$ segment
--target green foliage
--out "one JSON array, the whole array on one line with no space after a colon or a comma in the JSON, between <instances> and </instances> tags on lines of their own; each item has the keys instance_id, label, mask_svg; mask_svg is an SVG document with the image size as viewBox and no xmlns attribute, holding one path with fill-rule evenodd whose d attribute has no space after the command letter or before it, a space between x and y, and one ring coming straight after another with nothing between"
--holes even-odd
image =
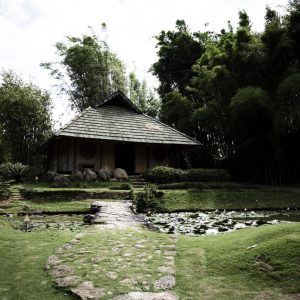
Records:
<instances>
[{"instance_id":1,"label":"green foliage","mask_svg":"<svg viewBox=\"0 0 300 300\"><path fill-rule=\"evenodd\" d=\"M251 21L245 11L240 11L238 25L235 29L230 22L220 33L208 31L191 33L183 21L177 21L175 31L162 31L157 38L158 60L152 67L152 71L160 81L159 92L162 98L161 120L194 137L203 144L200 150L191 152L189 158L193 167L204 168L226 168L236 179L260 183L269 183L298 182L300 178L300 161L299 148L300 133L299 120L299 97L300 25L300 6L298 0L291 0L283 15L269 7L266 8L265 27L262 33L254 32L251 28Z\"/></svg>"},{"instance_id":2,"label":"green foliage","mask_svg":"<svg viewBox=\"0 0 300 300\"><path fill-rule=\"evenodd\" d=\"M292 132L296 132L300 130L300 72L289 76L285 78L283 82L278 86L277 92L276 105L275 103L276 111L276 124L279 128L277 129L284 133L286 131Z\"/></svg>"},{"instance_id":3,"label":"green foliage","mask_svg":"<svg viewBox=\"0 0 300 300\"><path fill-rule=\"evenodd\" d=\"M181 177L182 182L183 181L190 182L214 182L229 181L231 178L229 174L226 170L222 169L189 169L185 171L184 171Z\"/></svg>"},{"instance_id":4,"label":"green foliage","mask_svg":"<svg viewBox=\"0 0 300 300\"><path fill-rule=\"evenodd\" d=\"M96 107L114 91L119 90L126 94L129 90L129 96L134 103L145 113L156 118L160 107L160 102L153 91L148 88L145 80L141 83L132 71L127 78L125 64L110 50L106 41L102 40L92 31L92 34L79 37L67 37L67 42L58 42L56 45L57 54L63 59L58 63L52 63L46 62L41 64L42 67L49 71L50 75L56 79L61 92L66 93L69 97L72 107L78 111L82 111L88 107ZM106 25L102 28L106 31Z\"/></svg>"},{"instance_id":5,"label":"green foliage","mask_svg":"<svg viewBox=\"0 0 300 300\"><path fill-rule=\"evenodd\" d=\"M192 72L191 67L201 55L203 51L203 47L201 37L196 34L192 34L188 29L187 26L183 20L177 20L176 25L176 31L163 31L156 37L157 41L158 53L157 52L159 58L157 62L153 64L151 69L152 73L158 77L160 81L160 85L158 91L161 97L163 97L168 93L175 91L181 92L185 91L185 88L192 76Z\"/></svg>"},{"instance_id":6,"label":"green foliage","mask_svg":"<svg viewBox=\"0 0 300 300\"><path fill-rule=\"evenodd\" d=\"M161 197L158 196L160 195L157 191L157 186L152 184L147 184L142 192L136 194L136 195L134 203L136 207L136 211L139 213L152 213L161 211L162 205L163 205L163 201Z\"/></svg>"},{"instance_id":7,"label":"green foliage","mask_svg":"<svg viewBox=\"0 0 300 300\"><path fill-rule=\"evenodd\" d=\"M152 90L147 87L147 83L144 79L141 83L136 77L135 73L131 72L129 75L129 98L140 108L142 112L152 117L157 117L160 107L160 102L157 98Z\"/></svg>"},{"instance_id":8,"label":"green foliage","mask_svg":"<svg viewBox=\"0 0 300 300\"><path fill-rule=\"evenodd\" d=\"M27 174L29 170L29 166L28 165L24 165L21 163L13 163L7 162L0 165L0 173L3 174L4 177L9 178L14 178L16 182L20 182L22 177Z\"/></svg>"},{"instance_id":9,"label":"green foliage","mask_svg":"<svg viewBox=\"0 0 300 300\"><path fill-rule=\"evenodd\" d=\"M68 94L73 108L81 111L90 106L96 108L100 101L109 96L113 91L120 90L126 94L126 83L125 66L109 48L105 41L101 40L94 34L78 37L67 37L67 42L57 42L56 47L57 53L63 60L57 64L53 63L44 63L40 64L49 71L51 76L58 80L61 91Z\"/></svg>"},{"instance_id":10,"label":"green foliage","mask_svg":"<svg viewBox=\"0 0 300 300\"><path fill-rule=\"evenodd\" d=\"M226 170L222 169L192 169L184 170L167 167L163 166L159 166L147 171L145 175L145 179L150 182L159 183L186 182L215 182L226 181L230 180L230 175Z\"/></svg>"},{"instance_id":11,"label":"green foliage","mask_svg":"<svg viewBox=\"0 0 300 300\"><path fill-rule=\"evenodd\" d=\"M132 185L129 183L122 183L121 185L111 186L110 185L109 189L114 190L130 190L132 189Z\"/></svg>"},{"instance_id":12,"label":"green foliage","mask_svg":"<svg viewBox=\"0 0 300 300\"><path fill-rule=\"evenodd\" d=\"M5 182L2 182L0 177L0 201L9 198L10 193L9 189L9 185ZM1 178L1 174L0 176Z\"/></svg>"},{"instance_id":13,"label":"green foliage","mask_svg":"<svg viewBox=\"0 0 300 300\"><path fill-rule=\"evenodd\" d=\"M158 166L148 170L145 174L145 179L150 182L160 183L164 183L177 182L181 181L181 177L183 173L183 170L171 168L171 167L162 166Z\"/></svg>"},{"instance_id":14,"label":"green foliage","mask_svg":"<svg viewBox=\"0 0 300 300\"><path fill-rule=\"evenodd\" d=\"M51 132L51 119L50 114L51 104L51 100L47 92L30 83L25 83L22 79L12 72L4 72L1 74L0 95L0 162L5 160L19 161L27 164L33 162L33 153L40 144L48 138Z\"/></svg>"}]
</instances>

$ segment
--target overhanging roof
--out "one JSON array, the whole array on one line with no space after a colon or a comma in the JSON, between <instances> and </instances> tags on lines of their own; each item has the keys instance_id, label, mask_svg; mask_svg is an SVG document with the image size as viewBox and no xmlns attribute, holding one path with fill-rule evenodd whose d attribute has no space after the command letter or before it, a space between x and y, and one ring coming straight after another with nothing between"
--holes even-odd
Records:
<instances>
[{"instance_id":1,"label":"overhanging roof","mask_svg":"<svg viewBox=\"0 0 300 300\"><path fill-rule=\"evenodd\" d=\"M178 131L171 127L143 114L126 96L119 92L116 92L102 102L98 108L87 108L77 117L57 132L54 136L62 136L86 138L125 142L150 143L160 144L187 145L193 146L200 145L198 141Z\"/></svg>"}]
</instances>

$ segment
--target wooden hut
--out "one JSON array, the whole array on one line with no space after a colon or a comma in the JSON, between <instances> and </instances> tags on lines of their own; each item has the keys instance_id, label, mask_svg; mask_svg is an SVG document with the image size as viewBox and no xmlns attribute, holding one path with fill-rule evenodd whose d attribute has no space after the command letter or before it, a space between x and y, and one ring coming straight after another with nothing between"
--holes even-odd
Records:
<instances>
[{"instance_id":1,"label":"wooden hut","mask_svg":"<svg viewBox=\"0 0 300 300\"><path fill-rule=\"evenodd\" d=\"M89 168L97 171L102 167L106 166L112 170L115 168L123 168L130 174L141 174L147 169L159 165L175 166L176 162L176 157L181 154L187 149L191 147L199 146L199 142L192 138L157 120L142 113L138 107L122 93L118 91L114 93L106 99L96 108L87 108L78 116L54 134L42 147L43 151L47 157L47 166L49 170L61 173L69 173L75 170L82 170Z\"/></svg>"}]
</instances>

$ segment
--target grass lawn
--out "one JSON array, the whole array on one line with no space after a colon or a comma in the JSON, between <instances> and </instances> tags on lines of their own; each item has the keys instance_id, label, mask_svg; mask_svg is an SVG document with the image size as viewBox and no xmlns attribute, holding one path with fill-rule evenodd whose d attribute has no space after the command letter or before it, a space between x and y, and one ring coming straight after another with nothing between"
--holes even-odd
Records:
<instances>
[{"instance_id":1,"label":"grass lawn","mask_svg":"<svg viewBox=\"0 0 300 300\"><path fill-rule=\"evenodd\" d=\"M105 289L107 293L103 299L110 299L114 296L134 290L153 291L153 284L162 274L157 270L161 265L171 262L169 256L175 242L172 235L144 231L122 230L96 230L92 227L85 229L78 243L74 244L71 249L55 252L76 235L68 230L43 230L27 233L12 229L6 222L0 220L0 300L21 299L41 299L48 300L73 299L68 293L53 286L49 272L44 269L46 259L55 253L66 264L74 268L76 274L86 280L92 280L94 285ZM183 299L196 300L211 299L292 299L291 294L300 293L300 223L291 223L241 230L231 233L211 237L192 237L180 236L176 244L175 264L176 268L176 281L175 292Z\"/></svg>"},{"instance_id":2,"label":"grass lawn","mask_svg":"<svg viewBox=\"0 0 300 300\"><path fill-rule=\"evenodd\" d=\"M219 189L206 189L208 190L194 191L172 190L166 190L164 196L163 211L167 212L184 211L193 211L211 209L225 209L229 210L250 209L273 209L300 208L300 193L293 192L281 191L246 189L241 190Z\"/></svg>"},{"instance_id":3,"label":"grass lawn","mask_svg":"<svg viewBox=\"0 0 300 300\"><path fill-rule=\"evenodd\" d=\"M47 257L53 253L59 246L72 238L74 234L69 231L50 230L25 233L11 228L3 222L0 221L0 300L32 300L36 299L51 300L63 300L72 299L74 298L53 287L51 282L51 278L44 268Z\"/></svg>"},{"instance_id":4,"label":"grass lawn","mask_svg":"<svg viewBox=\"0 0 300 300\"><path fill-rule=\"evenodd\" d=\"M177 243L176 269L177 275L177 282L176 289L181 299L262 299L292 299L289 294L300 293L300 223L283 224L250 229L244 229L233 233L210 237L204 237L194 238L181 236ZM258 245L254 248L246 249L254 245Z\"/></svg>"},{"instance_id":5,"label":"grass lawn","mask_svg":"<svg viewBox=\"0 0 300 300\"><path fill-rule=\"evenodd\" d=\"M76 201L70 200L49 200L37 199L35 200L14 201L10 201L1 206L0 207L0 212L19 213L42 212L68 212L89 213L91 204L94 200L80 200Z\"/></svg>"},{"instance_id":6,"label":"grass lawn","mask_svg":"<svg viewBox=\"0 0 300 300\"><path fill-rule=\"evenodd\" d=\"M165 262L165 257L170 251L170 245L175 247L175 243L171 236L148 231L126 230L112 230L108 229L96 230L91 228L84 232L88 233L81 237L79 242L70 249L59 251L56 254L63 263L65 265L72 267L75 275L79 276L85 280L92 281L94 285L105 289L106 294L102 299L111 299L115 296L133 291L154 291L154 282L159 279L162 274L159 269Z\"/></svg>"},{"instance_id":7,"label":"grass lawn","mask_svg":"<svg viewBox=\"0 0 300 300\"><path fill-rule=\"evenodd\" d=\"M50 183L45 182L33 183L26 182L12 185L12 187L16 189L33 191L37 192L52 191L85 191L89 192L90 191L94 192L101 191L110 191L109 187L115 186L117 187L121 186L123 182L119 182L110 181L106 182L71 182L69 187L60 188L56 188L52 187Z\"/></svg>"}]
</instances>

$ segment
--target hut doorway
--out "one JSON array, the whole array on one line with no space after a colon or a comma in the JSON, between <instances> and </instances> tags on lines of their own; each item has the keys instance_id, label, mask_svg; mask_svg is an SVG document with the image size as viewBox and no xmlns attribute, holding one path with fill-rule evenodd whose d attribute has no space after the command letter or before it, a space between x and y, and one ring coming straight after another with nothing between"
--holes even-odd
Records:
<instances>
[{"instance_id":1,"label":"hut doorway","mask_svg":"<svg viewBox=\"0 0 300 300\"><path fill-rule=\"evenodd\" d=\"M115 144L115 167L125 169L129 174L133 174L135 171L135 149L134 144L126 143L119 143Z\"/></svg>"}]
</instances>

